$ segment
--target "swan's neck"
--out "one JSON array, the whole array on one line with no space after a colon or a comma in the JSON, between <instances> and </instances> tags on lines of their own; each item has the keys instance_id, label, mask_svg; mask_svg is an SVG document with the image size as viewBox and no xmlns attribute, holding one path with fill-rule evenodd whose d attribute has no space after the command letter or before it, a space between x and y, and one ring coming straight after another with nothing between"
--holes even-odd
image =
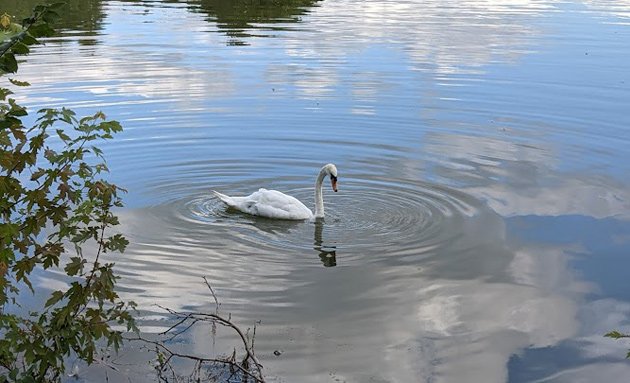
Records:
<instances>
[{"instance_id":1,"label":"swan's neck","mask_svg":"<svg viewBox=\"0 0 630 383\"><path fill-rule=\"evenodd\" d=\"M319 173L316 181L315 188L315 217L318 218L324 217L324 205L323 200L322 187L323 181L326 176L326 172L323 168Z\"/></svg>"}]
</instances>

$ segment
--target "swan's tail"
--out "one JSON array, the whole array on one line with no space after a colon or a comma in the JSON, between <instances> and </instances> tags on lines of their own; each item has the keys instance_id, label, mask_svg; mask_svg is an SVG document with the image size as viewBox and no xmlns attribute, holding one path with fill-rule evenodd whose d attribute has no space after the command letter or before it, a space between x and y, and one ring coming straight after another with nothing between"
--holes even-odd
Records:
<instances>
[{"instance_id":1,"label":"swan's tail","mask_svg":"<svg viewBox=\"0 0 630 383\"><path fill-rule=\"evenodd\" d=\"M212 190L212 191L216 197L220 199L221 201L230 206L231 206L234 204L231 197L228 196L218 192L214 190Z\"/></svg>"}]
</instances>

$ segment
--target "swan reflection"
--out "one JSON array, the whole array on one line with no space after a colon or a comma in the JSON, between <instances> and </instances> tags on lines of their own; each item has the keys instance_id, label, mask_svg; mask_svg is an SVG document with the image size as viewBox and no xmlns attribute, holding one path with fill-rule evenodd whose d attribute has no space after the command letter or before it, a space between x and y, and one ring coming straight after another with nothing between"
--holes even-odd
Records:
<instances>
[{"instance_id":1,"label":"swan reflection","mask_svg":"<svg viewBox=\"0 0 630 383\"><path fill-rule=\"evenodd\" d=\"M317 251L321 261L325 267L333 267L337 265L336 256L336 246L329 246L323 245L322 234L323 233L324 221L323 219L318 219L315 221L314 240L314 250Z\"/></svg>"}]
</instances>

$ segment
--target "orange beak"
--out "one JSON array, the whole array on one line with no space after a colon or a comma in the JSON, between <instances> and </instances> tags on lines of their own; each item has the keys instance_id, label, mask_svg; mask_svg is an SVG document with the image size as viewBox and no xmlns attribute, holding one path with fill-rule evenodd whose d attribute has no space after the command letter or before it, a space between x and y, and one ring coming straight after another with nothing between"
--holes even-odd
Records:
<instances>
[{"instance_id":1,"label":"orange beak","mask_svg":"<svg viewBox=\"0 0 630 383\"><path fill-rule=\"evenodd\" d=\"M331 179L331 185L334 192L337 192L338 191L337 186L337 180L335 179Z\"/></svg>"}]
</instances>

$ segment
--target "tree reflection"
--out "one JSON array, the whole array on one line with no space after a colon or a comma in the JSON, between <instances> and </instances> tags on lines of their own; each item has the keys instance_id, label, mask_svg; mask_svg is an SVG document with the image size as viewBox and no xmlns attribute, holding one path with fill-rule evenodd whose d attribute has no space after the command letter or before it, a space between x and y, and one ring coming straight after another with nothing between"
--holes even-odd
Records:
<instances>
[{"instance_id":1,"label":"tree reflection","mask_svg":"<svg viewBox=\"0 0 630 383\"><path fill-rule=\"evenodd\" d=\"M82 32L88 34L101 30L105 14L104 14L101 0L62 0L66 4L61 10L61 17L53 24L56 29L61 30L77 30ZM35 6L45 3L47 1L37 0L3 0L0 8L0 12L6 12L11 15L16 17L18 22L29 15Z\"/></svg>"},{"instance_id":2,"label":"tree reflection","mask_svg":"<svg viewBox=\"0 0 630 383\"><path fill-rule=\"evenodd\" d=\"M315 223L314 240L314 248L319 254L320 259L325 267L333 267L337 265L336 258L336 246L323 246L323 227L324 223L323 219L318 219Z\"/></svg>"},{"instance_id":3,"label":"tree reflection","mask_svg":"<svg viewBox=\"0 0 630 383\"><path fill-rule=\"evenodd\" d=\"M272 24L289 23L296 23L301 21L301 17L309 12L309 8L315 6L320 0L199 0L197 1L189 1L190 4L198 4L197 10L209 15L208 21L215 22L218 28L224 31L228 37L234 38L228 44L233 45L246 45L242 38L255 35L250 30L258 29L273 30L283 30L281 26Z\"/></svg>"},{"instance_id":4,"label":"tree reflection","mask_svg":"<svg viewBox=\"0 0 630 383\"><path fill-rule=\"evenodd\" d=\"M230 37L229 45L246 45L244 38L260 34L260 30L279 30L286 29L279 24L296 23L301 22L301 17L309 12L309 8L315 6L320 0L188 0L189 11L208 14L207 21L215 23L220 30ZM105 16L102 5L102 0L65 0L66 4L62 11L61 19L55 24L56 29L63 30L76 30L88 34L101 30ZM41 4L43 0L3 0L0 10L16 17L18 21L30 15L32 9L37 5ZM165 0L157 3L140 1L138 3L148 7L157 6L161 3L181 3L178 1ZM259 29L258 33L250 32Z\"/></svg>"}]
</instances>

